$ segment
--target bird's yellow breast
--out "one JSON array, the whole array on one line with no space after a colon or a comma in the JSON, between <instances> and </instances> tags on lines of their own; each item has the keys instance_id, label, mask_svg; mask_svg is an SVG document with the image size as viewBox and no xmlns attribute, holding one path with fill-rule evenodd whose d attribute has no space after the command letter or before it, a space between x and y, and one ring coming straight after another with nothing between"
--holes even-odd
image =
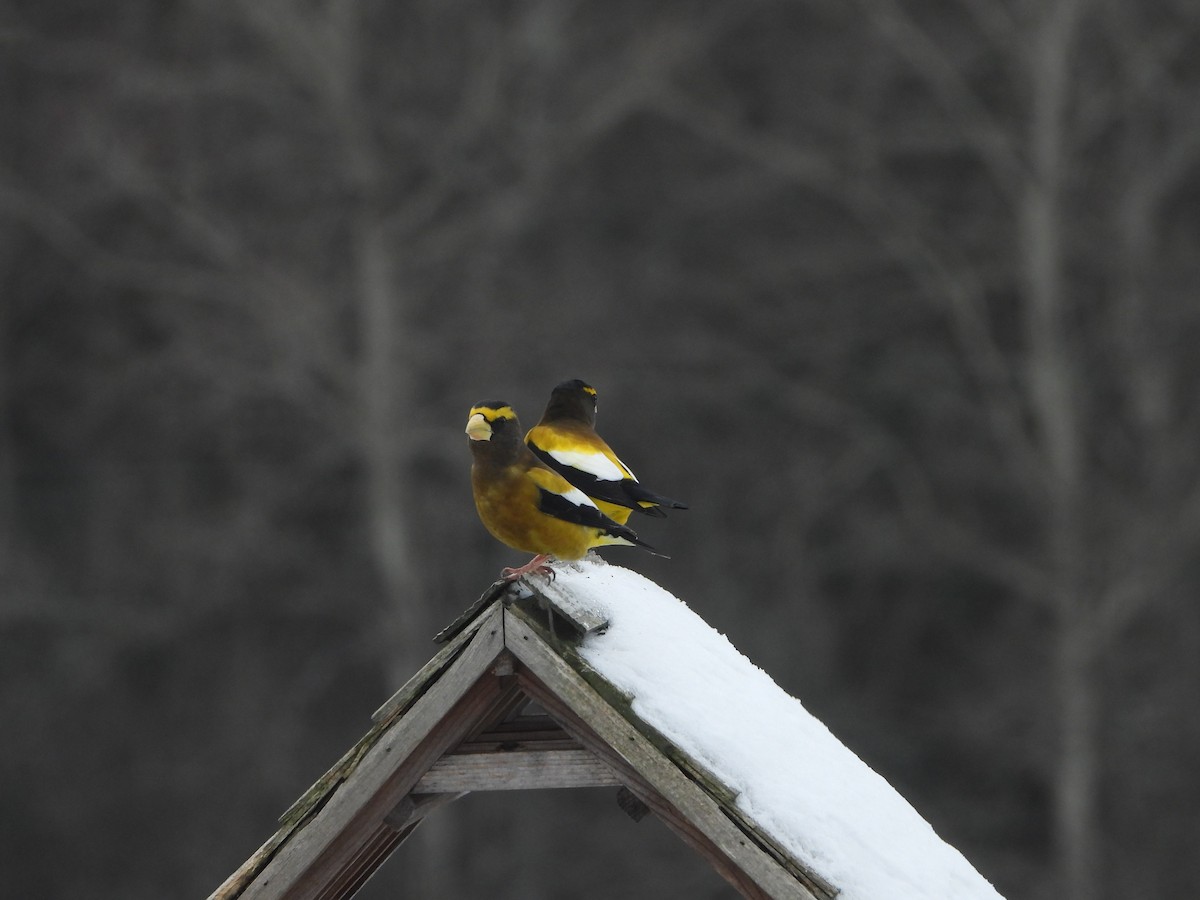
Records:
<instances>
[{"instance_id":1,"label":"bird's yellow breast","mask_svg":"<svg viewBox=\"0 0 1200 900\"><path fill-rule=\"evenodd\" d=\"M538 506L540 499L539 489L523 469L488 471L477 465L472 468L472 482L474 498L481 521L494 537L512 548L535 554L549 554L559 559L570 560L580 559L592 548L615 542L600 529L568 522L541 512Z\"/></svg>"}]
</instances>

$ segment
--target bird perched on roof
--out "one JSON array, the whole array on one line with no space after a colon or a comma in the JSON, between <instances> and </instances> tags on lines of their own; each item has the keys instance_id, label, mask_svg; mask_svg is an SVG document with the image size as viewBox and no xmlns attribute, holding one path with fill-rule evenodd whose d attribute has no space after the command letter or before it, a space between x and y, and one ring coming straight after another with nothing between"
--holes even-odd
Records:
<instances>
[{"instance_id":1,"label":"bird perched on roof","mask_svg":"<svg viewBox=\"0 0 1200 900\"><path fill-rule=\"evenodd\" d=\"M597 390L581 380L575 379L560 384L554 388L542 419L526 435L526 444L537 457L590 497L604 514L624 525L633 511L657 517L666 517L663 508L688 509L685 504L647 490L594 429L597 404Z\"/></svg>"},{"instance_id":2,"label":"bird perched on roof","mask_svg":"<svg viewBox=\"0 0 1200 900\"><path fill-rule=\"evenodd\" d=\"M631 529L605 516L586 495L553 470L542 464L522 442L520 423L511 405L500 401L484 401L471 408L466 429L473 455L472 478L473 495L480 519L492 535L510 547L535 554L533 560L518 568L505 568L500 575L509 581L529 572L553 575L545 563L552 557L564 560L579 560L592 548L609 545L635 545L661 556Z\"/></svg>"}]
</instances>

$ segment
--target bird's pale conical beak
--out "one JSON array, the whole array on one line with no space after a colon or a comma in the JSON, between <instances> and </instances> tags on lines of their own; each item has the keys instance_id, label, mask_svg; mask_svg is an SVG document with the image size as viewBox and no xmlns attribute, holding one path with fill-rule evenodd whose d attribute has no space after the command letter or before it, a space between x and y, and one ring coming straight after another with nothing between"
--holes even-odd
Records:
<instances>
[{"instance_id":1,"label":"bird's pale conical beak","mask_svg":"<svg viewBox=\"0 0 1200 900\"><path fill-rule=\"evenodd\" d=\"M472 440L489 440L492 435L492 428L481 413L476 413L469 417L465 432Z\"/></svg>"}]
</instances>

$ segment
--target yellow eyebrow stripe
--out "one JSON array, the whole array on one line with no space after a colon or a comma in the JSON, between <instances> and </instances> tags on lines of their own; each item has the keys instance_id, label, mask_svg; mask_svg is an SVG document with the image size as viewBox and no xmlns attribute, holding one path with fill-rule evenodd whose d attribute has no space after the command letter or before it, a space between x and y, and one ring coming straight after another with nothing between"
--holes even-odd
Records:
<instances>
[{"instance_id":1,"label":"yellow eyebrow stripe","mask_svg":"<svg viewBox=\"0 0 1200 900\"><path fill-rule=\"evenodd\" d=\"M500 419L516 419L516 414L511 406L504 406L496 408L487 406L475 406L470 411L470 415L479 414L483 416L485 420L491 422Z\"/></svg>"}]
</instances>

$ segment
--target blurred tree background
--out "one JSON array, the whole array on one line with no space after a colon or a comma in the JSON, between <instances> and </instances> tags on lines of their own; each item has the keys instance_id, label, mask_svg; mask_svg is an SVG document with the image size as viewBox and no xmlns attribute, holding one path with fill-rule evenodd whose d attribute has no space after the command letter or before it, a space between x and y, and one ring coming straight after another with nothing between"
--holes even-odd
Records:
<instances>
[{"instance_id":1,"label":"blurred tree background","mask_svg":"<svg viewBox=\"0 0 1200 900\"><path fill-rule=\"evenodd\" d=\"M1012 899L1200 895L1200 716L1200 6L1183 0L753 0L749 2L253 0L0 2L0 710L3 716L0 870L13 897L118 899L205 896L273 831L276 817L367 728L370 713L435 650L429 639L515 558L474 520L463 423L474 400L507 398L532 425L555 382L579 376L598 386L601 430L648 484L693 506L641 532L674 559L608 551L680 595L839 734ZM630 823L605 792L468 798L430 820L364 891L363 897L728 897L724 884L657 822Z\"/></svg>"}]
</instances>

